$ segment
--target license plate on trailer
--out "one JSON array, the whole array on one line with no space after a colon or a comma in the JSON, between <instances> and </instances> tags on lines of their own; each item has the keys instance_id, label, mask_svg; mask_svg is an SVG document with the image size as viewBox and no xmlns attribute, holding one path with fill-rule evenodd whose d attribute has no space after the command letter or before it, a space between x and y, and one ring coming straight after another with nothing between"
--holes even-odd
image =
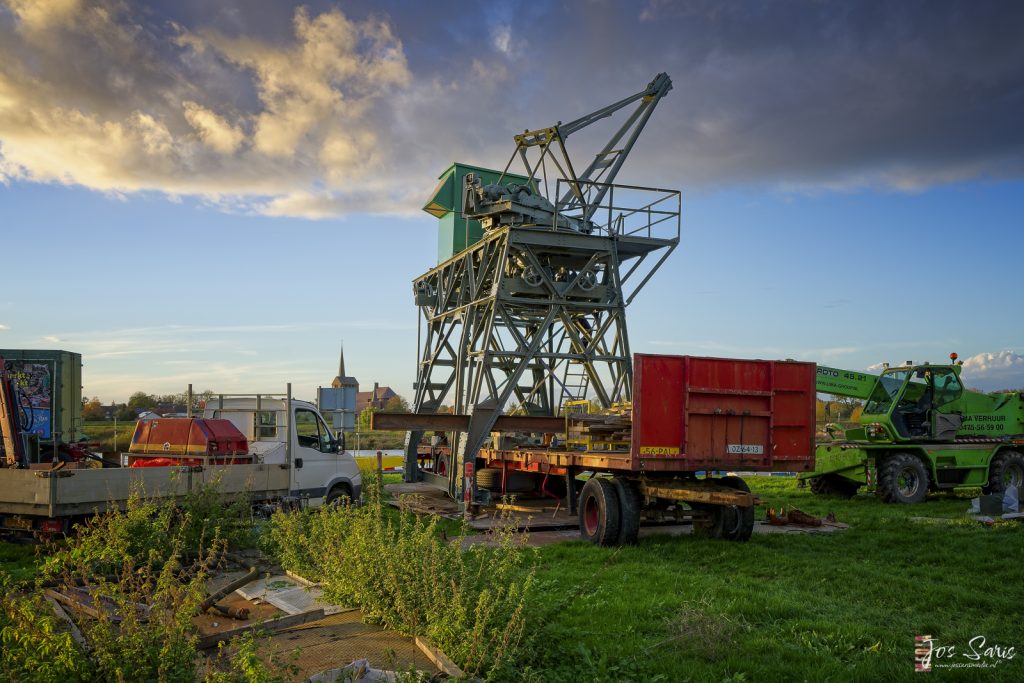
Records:
<instances>
[{"instance_id":1,"label":"license plate on trailer","mask_svg":"<svg viewBox=\"0 0 1024 683\"><path fill-rule=\"evenodd\" d=\"M764 455L764 447L759 444L727 444L727 453L732 454L739 454L760 455Z\"/></svg>"},{"instance_id":2,"label":"license plate on trailer","mask_svg":"<svg viewBox=\"0 0 1024 683\"><path fill-rule=\"evenodd\" d=\"M12 516L4 518L4 526L8 528L23 530L32 530L33 526L33 523L31 519L18 516Z\"/></svg>"}]
</instances>

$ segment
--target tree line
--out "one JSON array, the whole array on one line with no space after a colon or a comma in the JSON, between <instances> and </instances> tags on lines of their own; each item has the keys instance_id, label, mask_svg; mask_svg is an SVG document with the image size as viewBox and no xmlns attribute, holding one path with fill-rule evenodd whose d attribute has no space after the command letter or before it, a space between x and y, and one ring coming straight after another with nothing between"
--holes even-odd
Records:
<instances>
[{"instance_id":1,"label":"tree line","mask_svg":"<svg viewBox=\"0 0 1024 683\"><path fill-rule=\"evenodd\" d=\"M128 420L135 420L141 412L152 411L159 407L164 407L165 412L187 412L187 396L184 392L172 394L151 394L141 391L137 391L131 395L126 403L117 403L103 404L98 396L82 398L82 419L88 421L109 419ZM193 409L198 409L202 402L213 397L214 393L211 389L193 394Z\"/></svg>"}]
</instances>

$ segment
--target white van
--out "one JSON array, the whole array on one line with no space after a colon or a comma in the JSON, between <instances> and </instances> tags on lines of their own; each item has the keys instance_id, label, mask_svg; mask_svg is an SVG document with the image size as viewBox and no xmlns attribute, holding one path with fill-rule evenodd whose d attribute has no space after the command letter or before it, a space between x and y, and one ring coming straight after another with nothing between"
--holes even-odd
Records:
<instances>
[{"instance_id":1,"label":"white van","mask_svg":"<svg viewBox=\"0 0 1024 683\"><path fill-rule=\"evenodd\" d=\"M344 440L336 437L316 407L312 403L288 398L245 396L213 396L203 409L203 417L229 419L247 438L255 463L278 465L289 470L290 496L303 500L310 507L339 502L347 498L355 502L360 501L362 480L358 465L345 448Z\"/></svg>"}]
</instances>

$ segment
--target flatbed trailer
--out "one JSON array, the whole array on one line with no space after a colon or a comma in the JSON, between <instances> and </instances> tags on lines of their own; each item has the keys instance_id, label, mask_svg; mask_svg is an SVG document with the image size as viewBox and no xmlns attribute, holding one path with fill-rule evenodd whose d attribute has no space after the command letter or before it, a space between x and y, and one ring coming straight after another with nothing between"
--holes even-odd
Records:
<instances>
[{"instance_id":1,"label":"flatbed trailer","mask_svg":"<svg viewBox=\"0 0 1024 683\"><path fill-rule=\"evenodd\" d=\"M143 468L102 468L6 469L2 471L4 492L0 506L0 528L13 531L34 531L46 533L64 533L73 520L113 509L124 510L132 495L139 494L156 498L182 498L206 485L216 484L219 494L226 497L244 496L256 502L280 499L289 496L289 472L286 466L275 464L246 464L222 466L178 466Z\"/></svg>"},{"instance_id":2,"label":"flatbed trailer","mask_svg":"<svg viewBox=\"0 0 1024 683\"><path fill-rule=\"evenodd\" d=\"M587 401L569 402L565 418L538 416L501 416L489 447L482 448L462 467L464 502L468 505L479 499L477 486L498 495L524 490L507 484L517 478L548 497L564 498L568 510L579 515L581 536L601 546L634 543L643 517L687 519L712 536L743 541L751 536L756 499L742 478L727 473L736 471L807 472L814 470L815 363L637 354L633 355L633 401L597 410ZM447 430L465 428L466 415L374 415L374 428L395 428ZM427 475L424 480L446 486L448 479ZM537 434L543 432L545 445L537 445ZM522 434L532 434L522 446ZM589 473L586 483L578 478Z\"/></svg>"}]
</instances>

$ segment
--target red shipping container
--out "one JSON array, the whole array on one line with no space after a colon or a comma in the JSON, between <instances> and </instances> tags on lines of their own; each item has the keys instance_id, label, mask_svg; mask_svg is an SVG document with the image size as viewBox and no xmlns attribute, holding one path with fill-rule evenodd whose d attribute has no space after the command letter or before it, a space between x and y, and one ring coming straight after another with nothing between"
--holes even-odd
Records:
<instances>
[{"instance_id":1,"label":"red shipping container","mask_svg":"<svg viewBox=\"0 0 1024 683\"><path fill-rule=\"evenodd\" d=\"M632 469L666 471L739 470L810 471L814 466L815 399L816 365L808 362L753 360L635 354L632 424Z\"/></svg>"}]
</instances>

